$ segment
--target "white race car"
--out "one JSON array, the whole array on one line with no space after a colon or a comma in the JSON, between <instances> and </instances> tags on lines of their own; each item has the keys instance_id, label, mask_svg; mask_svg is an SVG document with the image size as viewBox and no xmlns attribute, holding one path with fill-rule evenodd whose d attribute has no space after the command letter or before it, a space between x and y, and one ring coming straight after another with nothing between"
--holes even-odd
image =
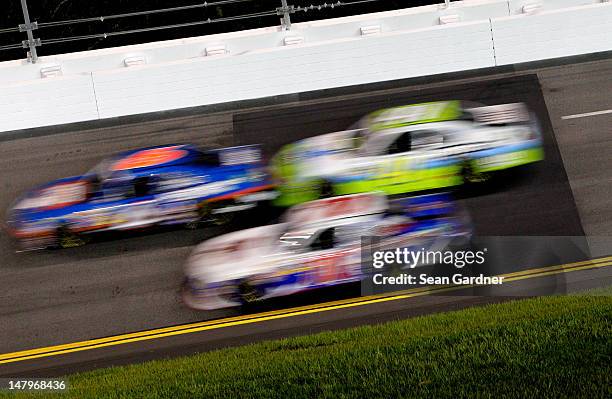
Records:
<instances>
[{"instance_id":1,"label":"white race car","mask_svg":"<svg viewBox=\"0 0 612 399\"><path fill-rule=\"evenodd\" d=\"M396 248L425 247L435 250L442 250L455 240L464 240L472 234L468 222L456 212L456 206L445 193L403 199L389 204L384 195L369 193L323 199L302 204L288 210L283 223L244 230L213 238L196 247L185 267L186 280L183 289L183 303L192 308L206 310L239 306L244 304L312 289L358 281L366 275L361 262L361 237L371 236L380 238L377 245Z\"/></svg>"}]
</instances>

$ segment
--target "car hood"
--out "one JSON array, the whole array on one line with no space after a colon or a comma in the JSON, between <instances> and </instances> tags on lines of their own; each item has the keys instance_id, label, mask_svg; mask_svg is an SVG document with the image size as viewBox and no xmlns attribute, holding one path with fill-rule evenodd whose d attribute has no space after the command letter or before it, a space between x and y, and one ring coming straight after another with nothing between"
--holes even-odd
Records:
<instances>
[{"instance_id":1,"label":"car hood","mask_svg":"<svg viewBox=\"0 0 612 399\"><path fill-rule=\"evenodd\" d=\"M328 174L332 175L346 167L347 161L354 157L355 151L355 130L348 130L339 132L331 133L304 139L284 147L273 161L273 165L277 175L285 178L289 178L299 176L304 178L319 177Z\"/></svg>"},{"instance_id":2,"label":"car hood","mask_svg":"<svg viewBox=\"0 0 612 399\"><path fill-rule=\"evenodd\" d=\"M85 176L76 176L66 178L58 179L37 187L26 192L17 199L9 209L7 218L9 223L14 223L22 221L31 217L36 217L47 216L51 217L60 215L66 212L66 209L73 205L84 202L90 189L89 184Z\"/></svg>"},{"instance_id":3,"label":"car hood","mask_svg":"<svg viewBox=\"0 0 612 399\"><path fill-rule=\"evenodd\" d=\"M211 284L239 279L256 274L272 272L278 268L278 260L282 258L279 248L279 238L286 228L286 222L273 225L258 227L227 234L208 240L197 246L192 253L185 266L184 271L187 278L194 279Z\"/></svg>"}]
</instances>

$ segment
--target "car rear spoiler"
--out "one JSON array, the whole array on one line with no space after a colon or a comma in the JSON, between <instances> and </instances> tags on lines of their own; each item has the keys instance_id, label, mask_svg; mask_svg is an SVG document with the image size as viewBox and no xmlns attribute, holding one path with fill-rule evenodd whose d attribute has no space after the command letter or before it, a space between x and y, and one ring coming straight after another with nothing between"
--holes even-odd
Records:
<instances>
[{"instance_id":1,"label":"car rear spoiler","mask_svg":"<svg viewBox=\"0 0 612 399\"><path fill-rule=\"evenodd\" d=\"M238 146L219 149L213 151L219 156L219 164L222 166L241 165L250 164L257 164L262 162L262 154L260 145L245 145L243 146Z\"/></svg>"},{"instance_id":2,"label":"car rear spoiler","mask_svg":"<svg viewBox=\"0 0 612 399\"><path fill-rule=\"evenodd\" d=\"M499 125L511 123L525 123L530 121L530 114L524 103L512 103L508 104L502 104L498 105L469 108L464 110L471 115L476 123L487 125Z\"/></svg>"}]
</instances>

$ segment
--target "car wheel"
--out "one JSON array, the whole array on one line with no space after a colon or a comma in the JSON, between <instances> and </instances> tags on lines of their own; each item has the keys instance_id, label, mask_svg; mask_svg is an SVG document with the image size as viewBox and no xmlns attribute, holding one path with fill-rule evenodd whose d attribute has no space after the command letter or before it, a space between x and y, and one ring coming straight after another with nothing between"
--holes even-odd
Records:
<instances>
[{"instance_id":1,"label":"car wheel","mask_svg":"<svg viewBox=\"0 0 612 399\"><path fill-rule=\"evenodd\" d=\"M210 213L210 208L206 202L200 202L197 206L195 211L196 215L192 221L186 223L185 226L188 229L193 230L197 229L203 225Z\"/></svg>"},{"instance_id":2,"label":"car wheel","mask_svg":"<svg viewBox=\"0 0 612 399\"><path fill-rule=\"evenodd\" d=\"M58 228L56 235L57 237L57 246L61 248L70 248L79 247L85 245L87 241L84 237L78 234L73 231L67 226L62 226Z\"/></svg>"},{"instance_id":3,"label":"car wheel","mask_svg":"<svg viewBox=\"0 0 612 399\"><path fill-rule=\"evenodd\" d=\"M212 210L216 209L218 210L223 209L223 203L216 203L214 207L211 207L211 212L209 215L208 222L214 225L218 226L222 226L228 224L233 221L236 215L236 212L231 212L213 213ZM225 204L231 206L233 203L229 204Z\"/></svg>"},{"instance_id":4,"label":"car wheel","mask_svg":"<svg viewBox=\"0 0 612 399\"><path fill-rule=\"evenodd\" d=\"M201 227L206 224L210 224L220 226L230 223L234 218L234 212L220 213L213 213L213 209L221 209L222 205L219 203L212 204L207 202L202 202L197 206L196 213L196 219L185 224L185 227L189 229L196 229Z\"/></svg>"},{"instance_id":5,"label":"car wheel","mask_svg":"<svg viewBox=\"0 0 612 399\"><path fill-rule=\"evenodd\" d=\"M252 305L260 302L263 294L257 287L253 285L247 280L242 280L238 285L237 289L239 296L241 302L245 305Z\"/></svg>"},{"instance_id":6,"label":"car wheel","mask_svg":"<svg viewBox=\"0 0 612 399\"><path fill-rule=\"evenodd\" d=\"M478 184L486 182L490 180L493 174L485 172L480 172L476 171L474 167L473 162L468 160L464 162L461 172L464 182L468 184Z\"/></svg>"},{"instance_id":7,"label":"car wheel","mask_svg":"<svg viewBox=\"0 0 612 399\"><path fill-rule=\"evenodd\" d=\"M319 185L319 198L323 199L324 198L329 198L334 196L334 191L333 186L331 182L324 180L326 181L322 181Z\"/></svg>"}]
</instances>

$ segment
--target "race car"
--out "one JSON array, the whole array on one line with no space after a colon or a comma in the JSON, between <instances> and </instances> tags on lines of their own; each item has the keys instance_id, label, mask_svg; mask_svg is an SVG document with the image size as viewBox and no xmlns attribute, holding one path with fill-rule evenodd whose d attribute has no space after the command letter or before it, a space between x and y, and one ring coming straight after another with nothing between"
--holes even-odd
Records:
<instances>
[{"instance_id":1,"label":"race car","mask_svg":"<svg viewBox=\"0 0 612 399\"><path fill-rule=\"evenodd\" d=\"M272 160L271 169L280 194L276 201L277 205L288 206L331 195L343 195L363 192L382 191L388 194L412 193L422 191L445 189L465 183L477 183L490 179L495 172L543 160L541 134L535 116L521 103L488 106L458 101L444 101L389 108L369 114L349 130L308 138L283 147Z\"/></svg>"},{"instance_id":2,"label":"race car","mask_svg":"<svg viewBox=\"0 0 612 399\"><path fill-rule=\"evenodd\" d=\"M289 208L282 223L239 231L212 238L196 247L185 265L185 282L183 286L183 302L192 309L207 310L234 307L309 290L359 281L367 276L368 267L362 265L362 236L374 237L376 248L427 248L431 250L441 250L458 241L468 241L472 234L469 218L457 211L457 207L446 194L432 194L389 202L383 193L365 193L317 200Z\"/></svg>"},{"instance_id":3,"label":"race car","mask_svg":"<svg viewBox=\"0 0 612 399\"><path fill-rule=\"evenodd\" d=\"M106 160L84 175L57 180L27 192L9 209L7 220L8 231L18 242L21 249L37 249L51 247L72 247L85 244L92 233L122 230L145 229L153 226L179 224L194 228L205 222L220 223L227 220L230 214L255 207L258 203L272 199L276 195L260 162L260 149L256 146L245 146L202 151L191 145L181 144L152 147L129 151Z\"/></svg>"}]
</instances>

